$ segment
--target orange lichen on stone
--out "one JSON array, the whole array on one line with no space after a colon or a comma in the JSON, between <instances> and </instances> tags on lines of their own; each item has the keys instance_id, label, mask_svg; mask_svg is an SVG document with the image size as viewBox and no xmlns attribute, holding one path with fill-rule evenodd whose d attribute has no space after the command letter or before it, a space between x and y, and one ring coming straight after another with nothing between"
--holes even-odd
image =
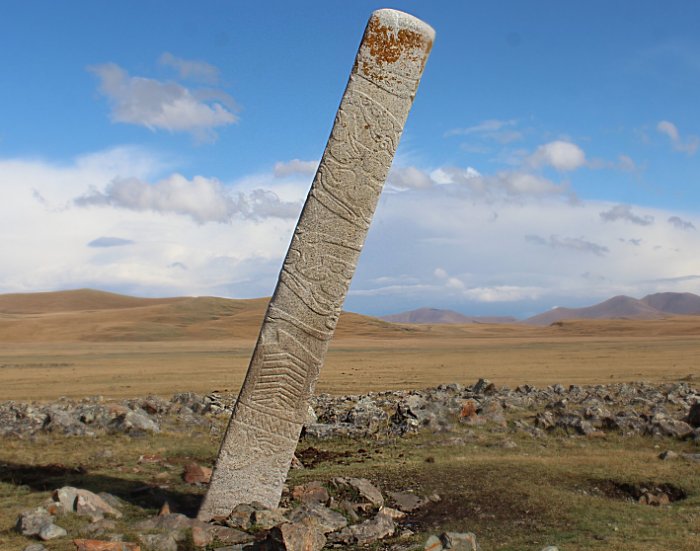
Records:
<instances>
[{"instance_id":1,"label":"orange lichen on stone","mask_svg":"<svg viewBox=\"0 0 700 551\"><path fill-rule=\"evenodd\" d=\"M365 36L364 43L369 49L371 55L378 64L395 63L402 55L414 50L419 50L428 54L432 46L432 41L420 33L407 29L400 29L396 34L391 27L381 24L378 18L372 17L369 22ZM421 59L426 57L422 54Z\"/></svg>"}]
</instances>

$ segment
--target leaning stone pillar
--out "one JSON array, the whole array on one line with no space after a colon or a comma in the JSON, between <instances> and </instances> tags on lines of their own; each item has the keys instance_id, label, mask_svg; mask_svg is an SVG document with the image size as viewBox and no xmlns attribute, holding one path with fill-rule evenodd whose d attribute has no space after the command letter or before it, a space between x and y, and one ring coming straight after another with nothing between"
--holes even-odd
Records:
<instances>
[{"instance_id":1,"label":"leaning stone pillar","mask_svg":"<svg viewBox=\"0 0 700 551\"><path fill-rule=\"evenodd\" d=\"M373 13L366 28L331 134L295 231L274 293L269 305L245 380L223 441L208 490L197 517L202 520L228 515L236 504L257 501L269 507L277 506L325 354L334 331L381 191L386 178L434 38L434 30L418 19L398 11L383 9Z\"/></svg>"}]
</instances>

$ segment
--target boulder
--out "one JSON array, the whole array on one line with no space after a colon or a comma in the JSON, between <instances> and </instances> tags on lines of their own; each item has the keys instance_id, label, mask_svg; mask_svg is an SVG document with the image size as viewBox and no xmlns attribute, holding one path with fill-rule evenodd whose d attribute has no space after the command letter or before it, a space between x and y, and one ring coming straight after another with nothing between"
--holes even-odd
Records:
<instances>
[{"instance_id":1,"label":"boulder","mask_svg":"<svg viewBox=\"0 0 700 551\"><path fill-rule=\"evenodd\" d=\"M380 512L372 518L361 523L345 527L340 531L329 535L329 540L335 543L365 545L394 534L395 524L393 519L387 514Z\"/></svg>"},{"instance_id":2,"label":"boulder","mask_svg":"<svg viewBox=\"0 0 700 551\"><path fill-rule=\"evenodd\" d=\"M315 521L310 518L306 518L298 522L284 523L274 528L269 532L267 540L265 540L266 547L271 551L320 551L325 545L327 540Z\"/></svg>"},{"instance_id":3,"label":"boulder","mask_svg":"<svg viewBox=\"0 0 700 551\"><path fill-rule=\"evenodd\" d=\"M453 549L456 551L480 551L480 548L477 543L475 534L468 532L464 533L454 532L446 532L439 535L444 549Z\"/></svg>"},{"instance_id":4,"label":"boulder","mask_svg":"<svg viewBox=\"0 0 700 551\"><path fill-rule=\"evenodd\" d=\"M52 523L42 525L38 534L39 538L45 541L67 536L67 531L63 528Z\"/></svg>"},{"instance_id":5,"label":"boulder","mask_svg":"<svg viewBox=\"0 0 700 551\"><path fill-rule=\"evenodd\" d=\"M202 466L195 463L190 463L185 466L182 477L185 482L189 484L208 484L210 481L212 473L212 469L207 467Z\"/></svg>"},{"instance_id":6,"label":"boulder","mask_svg":"<svg viewBox=\"0 0 700 551\"><path fill-rule=\"evenodd\" d=\"M275 508L277 509L259 509L254 511L251 518L252 523L256 528L266 530L273 528L273 527L283 523L288 522L288 520L285 515L286 509Z\"/></svg>"},{"instance_id":7,"label":"boulder","mask_svg":"<svg viewBox=\"0 0 700 551\"><path fill-rule=\"evenodd\" d=\"M306 503L298 507L288 514L289 520L293 522L299 522L307 518L314 519L320 531L325 534L337 531L347 526L347 519L341 514L319 503Z\"/></svg>"},{"instance_id":8,"label":"boulder","mask_svg":"<svg viewBox=\"0 0 700 551\"><path fill-rule=\"evenodd\" d=\"M72 541L76 547L76 551L141 551L139 544L120 541L107 541L84 539L76 539Z\"/></svg>"},{"instance_id":9,"label":"boulder","mask_svg":"<svg viewBox=\"0 0 700 551\"><path fill-rule=\"evenodd\" d=\"M110 427L113 431L129 433L149 432L154 433L160 432L160 428L156 422L151 419L145 411L139 409L137 410L130 410L125 413L119 415L110 423Z\"/></svg>"},{"instance_id":10,"label":"boulder","mask_svg":"<svg viewBox=\"0 0 700 551\"><path fill-rule=\"evenodd\" d=\"M53 518L46 509L40 507L32 510L22 512L19 516L15 527L18 532L25 536L38 536L43 527L52 524Z\"/></svg>"},{"instance_id":11,"label":"boulder","mask_svg":"<svg viewBox=\"0 0 700 551\"><path fill-rule=\"evenodd\" d=\"M332 483L339 488L349 488L355 490L361 498L365 499L375 506L380 507L384 505L384 499L380 491L368 480L364 478L351 478L337 477L332 480Z\"/></svg>"},{"instance_id":12,"label":"boulder","mask_svg":"<svg viewBox=\"0 0 700 551\"><path fill-rule=\"evenodd\" d=\"M309 503L313 502L320 503L327 503L330 497L325 487L320 482L314 481L306 484L295 486L292 490L292 497L296 500L302 503Z\"/></svg>"},{"instance_id":13,"label":"boulder","mask_svg":"<svg viewBox=\"0 0 700 551\"><path fill-rule=\"evenodd\" d=\"M427 500L411 493L403 492L386 492L391 501L400 511L408 513L413 512L425 504Z\"/></svg>"},{"instance_id":14,"label":"boulder","mask_svg":"<svg viewBox=\"0 0 700 551\"><path fill-rule=\"evenodd\" d=\"M700 402L696 402L691 406L687 416L685 420L691 427L696 428L700 428Z\"/></svg>"}]
</instances>

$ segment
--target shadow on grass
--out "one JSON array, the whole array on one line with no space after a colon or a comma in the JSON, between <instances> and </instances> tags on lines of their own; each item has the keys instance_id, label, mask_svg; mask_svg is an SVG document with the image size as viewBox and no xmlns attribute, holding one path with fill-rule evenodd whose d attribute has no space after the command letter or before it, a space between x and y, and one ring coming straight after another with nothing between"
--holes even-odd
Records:
<instances>
[{"instance_id":1,"label":"shadow on grass","mask_svg":"<svg viewBox=\"0 0 700 551\"><path fill-rule=\"evenodd\" d=\"M69 467L59 464L37 465L28 465L0 462L0 482L16 485L26 486L37 491L49 491L65 486L72 486L89 490L96 493L107 492L133 505L146 509L158 509L167 501L172 511L182 513L191 517L195 516L204 496L194 493L186 493L144 483L137 480L130 480L103 474L93 474L83 467Z\"/></svg>"}]
</instances>

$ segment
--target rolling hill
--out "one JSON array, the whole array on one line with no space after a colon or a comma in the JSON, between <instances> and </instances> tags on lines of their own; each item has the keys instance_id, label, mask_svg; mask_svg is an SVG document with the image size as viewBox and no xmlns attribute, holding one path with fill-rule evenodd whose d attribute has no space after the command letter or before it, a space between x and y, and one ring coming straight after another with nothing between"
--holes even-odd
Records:
<instances>
[{"instance_id":1,"label":"rolling hill","mask_svg":"<svg viewBox=\"0 0 700 551\"><path fill-rule=\"evenodd\" d=\"M194 340L214 340L236 338L255 339L259 331L269 298L243 299L231 299L212 297L177 297L157 299L133 297L89 289L69 291L0 295L0 342L50 342L85 341L96 342ZM359 314L343 312L336 333L338 337L351 336L359 337L377 335L385 337L404 334L411 329Z\"/></svg>"},{"instance_id":2,"label":"rolling hill","mask_svg":"<svg viewBox=\"0 0 700 551\"><path fill-rule=\"evenodd\" d=\"M480 323L513 323L517 321L515 317L495 316L467 316L451 310L431 308L421 308L391 315L382 316L378 319L394 323L427 324L457 324Z\"/></svg>"},{"instance_id":3,"label":"rolling hill","mask_svg":"<svg viewBox=\"0 0 700 551\"><path fill-rule=\"evenodd\" d=\"M668 292L649 295L641 299L637 299L623 295L617 296L592 306L580 308L569 308L559 307L526 319L524 323L535 325L548 325L565 320L582 320L586 319L601 320L625 319L630 320L652 320L661 319L676 315L700 315L700 297L691 293L672 293Z\"/></svg>"}]
</instances>

